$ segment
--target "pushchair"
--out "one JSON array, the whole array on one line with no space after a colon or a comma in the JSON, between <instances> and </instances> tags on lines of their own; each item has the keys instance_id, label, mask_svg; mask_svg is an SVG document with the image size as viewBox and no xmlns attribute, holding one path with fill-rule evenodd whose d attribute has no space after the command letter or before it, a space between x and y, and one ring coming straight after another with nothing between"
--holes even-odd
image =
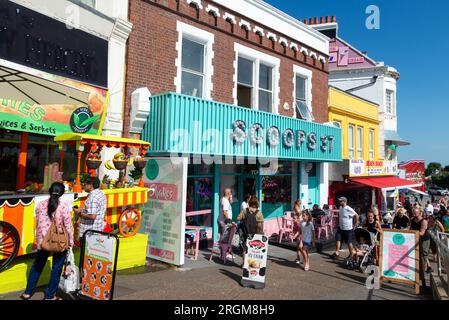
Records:
<instances>
[{"instance_id":1,"label":"pushchair","mask_svg":"<svg viewBox=\"0 0 449 320\"><path fill-rule=\"evenodd\" d=\"M360 269L363 273L369 265L373 265L375 261L374 249L376 244L377 234L378 233L374 234L363 228L356 228L354 232L357 245L361 244L361 238L365 239L365 245L367 245L367 249L363 256L364 257L356 256L354 260L353 257L349 257L346 261L346 265L349 270Z\"/></svg>"}]
</instances>

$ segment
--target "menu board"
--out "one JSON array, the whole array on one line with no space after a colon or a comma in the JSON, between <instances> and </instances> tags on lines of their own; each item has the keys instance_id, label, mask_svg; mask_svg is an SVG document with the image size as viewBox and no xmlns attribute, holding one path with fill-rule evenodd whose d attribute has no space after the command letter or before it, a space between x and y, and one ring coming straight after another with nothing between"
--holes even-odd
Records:
<instances>
[{"instance_id":1,"label":"menu board","mask_svg":"<svg viewBox=\"0 0 449 320\"><path fill-rule=\"evenodd\" d=\"M83 295L96 300L112 300L114 281L115 268L117 256L118 244L118 239L112 235L108 235L90 231L87 231L84 246L84 253L82 261L82 276L80 289L80 293Z\"/></svg>"},{"instance_id":2,"label":"menu board","mask_svg":"<svg viewBox=\"0 0 449 320\"><path fill-rule=\"evenodd\" d=\"M180 266L184 264L184 250L186 214L187 158L179 158L172 157L168 158L152 158L148 159L143 178L145 185L148 189L148 202L142 206L142 226L138 232L148 234L147 257Z\"/></svg>"},{"instance_id":3,"label":"menu board","mask_svg":"<svg viewBox=\"0 0 449 320\"><path fill-rule=\"evenodd\" d=\"M381 268L380 273L381 279L385 279L391 281L414 284L419 293L419 231L397 230L388 230L384 229L381 235L381 247L380 264Z\"/></svg>"},{"instance_id":4,"label":"menu board","mask_svg":"<svg viewBox=\"0 0 449 320\"><path fill-rule=\"evenodd\" d=\"M268 245L268 238L263 235L254 235L248 237L246 245L246 250L243 269L243 274L241 282L242 286L247 287L252 287L258 289L265 288L265 278L267 261Z\"/></svg>"}]
</instances>

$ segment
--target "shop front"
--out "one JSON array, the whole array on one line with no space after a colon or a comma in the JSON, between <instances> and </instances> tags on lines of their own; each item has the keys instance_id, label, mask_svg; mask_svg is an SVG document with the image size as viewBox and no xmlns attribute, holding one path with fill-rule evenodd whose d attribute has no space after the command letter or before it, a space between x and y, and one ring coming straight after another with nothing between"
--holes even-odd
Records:
<instances>
[{"instance_id":1,"label":"shop front","mask_svg":"<svg viewBox=\"0 0 449 320\"><path fill-rule=\"evenodd\" d=\"M184 157L189 159L187 181L186 213L207 211L211 214L192 215L190 223L202 226L207 230L208 236L217 239L217 222L220 199L225 189L231 188L233 196L233 221L238 217L240 205L245 195L255 195L259 198L265 221L265 233L270 236L277 233L281 225L281 218L285 211L291 211L294 200L301 199L304 207L310 207L316 203L322 205L328 202L327 195L327 163L341 161L341 130L335 127L291 118L274 114L173 93L165 93L151 97L151 110L141 136L142 140L151 141L150 155L171 158Z\"/></svg>"}]
</instances>

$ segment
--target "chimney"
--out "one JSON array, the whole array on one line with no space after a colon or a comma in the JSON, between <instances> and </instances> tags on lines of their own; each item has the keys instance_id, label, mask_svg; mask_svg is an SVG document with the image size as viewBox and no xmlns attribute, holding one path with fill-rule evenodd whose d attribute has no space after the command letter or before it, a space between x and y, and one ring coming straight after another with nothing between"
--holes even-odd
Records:
<instances>
[{"instance_id":1,"label":"chimney","mask_svg":"<svg viewBox=\"0 0 449 320\"><path fill-rule=\"evenodd\" d=\"M313 22L313 18L310 18L309 21L309 25L313 25L314 23Z\"/></svg>"},{"instance_id":2,"label":"chimney","mask_svg":"<svg viewBox=\"0 0 449 320\"><path fill-rule=\"evenodd\" d=\"M303 23L307 25L308 24L308 20L306 18L305 20L304 18Z\"/></svg>"},{"instance_id":3,"label":"chimney","mask_svg":"<svg viewBox=\"0 0 449 320\"><path fill-rule=\"evenodd\" d=\"M324 22L324 17L320 17L320 24L323 24Z\"/></svg>"},{"instance_id":4,"label":"chimney","mask_svg":"<svg viewBox=\"0 0 449 320\"><path fill-rule=\"evenodd\" d=\"M336 23L336 16L332 16L332 23Z\"/></svg>"},{"instance_id":5,"label":"chimney","mask_svg":"<svg viewBox=\"0 0 449 320\"><path fill-rule=\"evenodd\" d=\"M330 23L330 16L326 16L326 23Z\"/></svg>"},{"instance_id":6,"label":"chimney","mask_svg":"<svg viewBox=\"0 0 449 320\"><path fill-rule=\"evenodd\" d=\"M319 20L318 17L315 17L315 24L319 24Z\"/></svg>"}]
</instances>

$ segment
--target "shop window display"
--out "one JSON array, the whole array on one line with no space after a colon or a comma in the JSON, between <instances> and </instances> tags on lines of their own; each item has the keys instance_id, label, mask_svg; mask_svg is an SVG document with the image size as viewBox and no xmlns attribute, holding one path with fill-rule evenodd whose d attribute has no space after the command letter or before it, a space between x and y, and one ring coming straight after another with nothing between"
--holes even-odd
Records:
<instances>
[{"instance_id":1,"label":"shop window display","mask_svg":"<svg viewBox=\"0 0 449 320\"><path fill-rule=\"evenodd\" d=\"M262 181L263 199L263 203L274 203L272 204L281 203L287 203L288 205L292 201L291 197L292 191L291 187L292 185L292 176L264 176Z\"/></svg>"}]
</instances>

